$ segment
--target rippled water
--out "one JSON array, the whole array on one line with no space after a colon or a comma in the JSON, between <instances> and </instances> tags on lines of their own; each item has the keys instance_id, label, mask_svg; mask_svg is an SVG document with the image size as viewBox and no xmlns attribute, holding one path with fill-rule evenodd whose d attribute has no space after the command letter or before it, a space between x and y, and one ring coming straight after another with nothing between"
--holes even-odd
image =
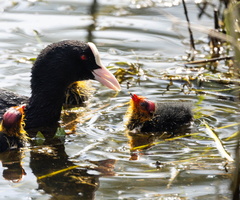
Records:
<instances>
[{"instance_id":1,"label":"rippled water","mask_svg":"<svg viewBox=\"0 0 240 200\"><path fill-rule=\"evenodd\" d=\"M122 91L118 94L94 82L95 92L87 107L64 112L63 124L71 123L67 126L63 126L66 131L75 133L66 136L64 145L60 144L52 147L42 146L32 149L26 148L17 157L16 152L8 152L1 155L3 176L0 180L1 192L0 199L105 199L227 199L231 197L230 184L233 165L221 157L214 141L207 133L206 128L201 123L205 120L209 126L214 127L227 152L234 157L234 151L236 142L234 138L226 139L238 130L235 124L238 116L236 111L238 106L234 100L233 84L223 84L215 80L218 74L228 72L228 68L223 61L219 63L217 70L210 70L208 66L195 69L184 67L189 49L188 33L181 1L158 1L102 0L95 4L87 0L77 1L56 0L46 1L30 1L25 0L9 1L0 1L0 86L23 95L30 95L29 80L30 80L31 58L35 58L41 49L50 43L65 39L75 39L94 42L98 46L103 62L115 73L120 67L126 70L131 67L140 68L138 75L125 74L128 79L121 82ZM165 140L152 136L143 136L139 138L127 135L124 125L124 117L129 99L129 92L145 96L155 101L183 99L195 102L194 110L195 120L192 129L192 136L169 140ZM198 9L192 0L187 3L192 24L213 28L213 18L205 16L198 20ZM199 59L208 54L207 35L198 31L194 31L198 52L195 59ZM209 81L204 81L200 84L198 79L191 81L193 88L203 90L198 92L182 86L187 82L180 78L189 76L187 75L208 77ZM134 141L136 146L147 144L153 145L140 151L131 151L130 141ZM181 76L167 89L170 75L175 76ZM207 11L212 15L212 8L208 7Z\"/></svg>"}]
</instances>

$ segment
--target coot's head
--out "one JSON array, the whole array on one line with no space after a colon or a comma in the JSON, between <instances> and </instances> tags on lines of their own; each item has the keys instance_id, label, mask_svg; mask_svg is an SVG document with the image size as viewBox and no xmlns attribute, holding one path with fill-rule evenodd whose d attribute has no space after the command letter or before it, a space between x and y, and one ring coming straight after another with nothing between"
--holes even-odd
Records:
<instances>
[{"instance_id":1,"label":"coot's head","mask_svg":"<svg viewBox=\"0 0 240 200\"><path fill-rule=\"evenodd\" d=\"M0 131L11 137L15 136L16 137L20 137L22 133L26 133L25 132L23 129L23 122L25 105L21 105L21 106L12 107L10 108L4 113L2 121L0 125Z\"/></svg>"},{"instance_id":2,"label":"coot's head","mask_svg":"<svg viewBox=\"0 0 240 200\"><path fill-rule=\"evenodd\" d=\"M67 86L76 81L92 79L100 82L104 85L114 90L120 91L120 85L116 79L107 69L102 63L100 59L99 53L96 47L93 43L86 43L78 41L72 40L63 41L51 44L44 49L37 58L32 69L32 78L31 83L33 94L35 89L39 93L40 90L47 92L60 89L65 90ZM45 87L42 86L45 84Z\"/></svg>"}]
</instances>

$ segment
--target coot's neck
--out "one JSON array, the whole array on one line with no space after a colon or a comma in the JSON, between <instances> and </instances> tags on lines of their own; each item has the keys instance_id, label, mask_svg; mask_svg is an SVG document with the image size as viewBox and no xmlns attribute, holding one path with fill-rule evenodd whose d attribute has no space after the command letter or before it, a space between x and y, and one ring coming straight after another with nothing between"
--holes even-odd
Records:
<instances>
[{"instance_id":1,"label":"coot's neck","mask_svg":"<svg viewBox=\"0 0 240 200\"><path fill-rule=\"evenodd\" d=\"M32 128L47 127L53 126L57 124L60 117L62 106L64 99L64 94L66 89L70 83L77 80L70 80L65 70L68 66L66 62L60 62L64 60L64 56L58 63L53 57L47 58L47 56L41 53L40 55L34 64L32 71L31 86L32 94L29 100L29 104L26 108L26 125L26 129Z\"/></svg>"},{"instance_id":2,"label":"coot's neck","mask_svg":"<svg viewBox=\"0 0 240 200\"><path fill-rule=\"evenodd\" d=\"M43 127L56 125L57 124L60 117L62 106L64 99L64 89L63 91L59 91L53 90L55 91L48 90L50 91L38 91L37 93L33 92L31 97L30 98L29 104L26 109L26 129L33 128Z\"/></svg>"}]
</instances>

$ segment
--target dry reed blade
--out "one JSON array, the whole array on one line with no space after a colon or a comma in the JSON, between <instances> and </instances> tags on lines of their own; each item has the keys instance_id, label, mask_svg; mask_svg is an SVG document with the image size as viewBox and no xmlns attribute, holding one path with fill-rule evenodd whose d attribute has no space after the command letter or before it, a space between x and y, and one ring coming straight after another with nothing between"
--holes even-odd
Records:
<instances>
[{"instance_id":1,"label":"dry reed blade","mask_svg":"<svg viewBox=\"0 0 240 200\"><path fill-rule=\"evenodd\" d=\"M204 124L206 128L206 132L215 142L217 148L222 157L226 158L227 160L232 162L233 161L234 161L232 157L228 154L223 146L222 142L221 141L217 136L212 130L206 122L203 122L203 124Z\"/></svg>"}]
</instances>

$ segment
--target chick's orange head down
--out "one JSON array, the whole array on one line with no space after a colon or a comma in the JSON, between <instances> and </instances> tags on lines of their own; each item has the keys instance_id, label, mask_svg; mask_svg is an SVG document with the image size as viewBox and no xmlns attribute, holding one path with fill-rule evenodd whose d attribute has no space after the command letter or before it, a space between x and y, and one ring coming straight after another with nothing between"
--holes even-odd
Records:
<instances>
[{"instance_id":1,"label":"chick's orange head down","mask_svg":"<svg viewBox=\"0 0 240 200\"><path fill-rule=\"evenodd\" d=\"M5 113L3 116L3 118L2 125L6 128L10 128L17 125L22 120L24 113L25 105L21 105L23 106L18 106L9 108Z\"/></svg>"}]
</instances>

